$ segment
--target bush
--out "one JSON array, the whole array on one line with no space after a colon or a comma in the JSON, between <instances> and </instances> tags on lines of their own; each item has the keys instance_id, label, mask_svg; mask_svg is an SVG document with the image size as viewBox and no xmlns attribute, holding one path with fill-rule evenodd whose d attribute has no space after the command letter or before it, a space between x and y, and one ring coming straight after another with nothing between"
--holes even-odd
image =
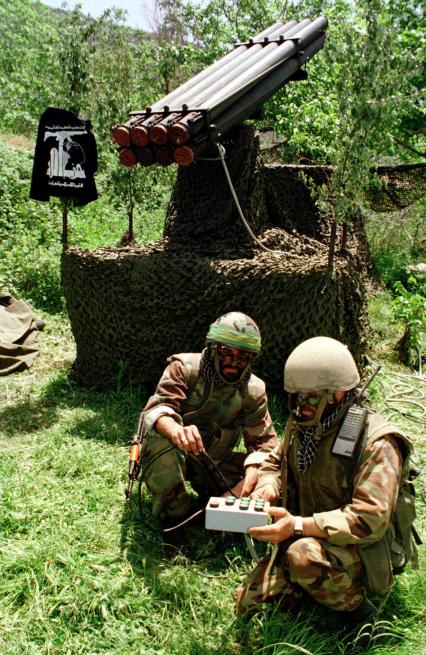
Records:
<instances>
[{"instance_id":1,"label":"bush","mask_svg":"<svg viewBox=\"0 0 426 655\"><path fill-rule=\"evenodd\" d=\"M413 367L417 365L421 371L422 363L426 357L426 280L420 281L413 276L408 278L407 283L407 288L399 281L395 283L394 288L396 296L392 302L392 305L396 318L404 323L405 327L405 332L399 344L399 348L403 359L405 363Z\"/></svg>"},{"instance_id":2,"label":"bush","mask_svg":"<svg viewBox=\"0 0 426 655\"><path fill-rule=\"evenodd\" d=\"M0 138L0 289L18 297L23 297L36 308L55 313L64 310L64 301L61 288L60 269L62 218L61 199L53 198L47 203L28 199L32 172L32 154L27 150L13 147ZM68 215L69 229L69 245L88 248L117 245L128 226L128 212L129 178L132 182L134 207L133 212L135 240L141 242L157 241L162 235L165 212L176 171L175 167L128 170L119 165L117 154L104 152L100 158L99 173L95 176L100 199L82 207L71 208Z\"/></svg>"},{"instance_id":3,"label":"bush","mask_svg":"<svg viewBox=\"0 0 426 655\"><path fill-rule=\"evenodd\" d=\"M408 267L425 260L426 254L425 220L426 214L426 196L416 203L399 212L379 214L370 214L367 221L366 226L373 262L380 276L389 289L393 289L395 283L399 281L406 285L409 276Z\"/></svg>"},{"instance_id":4,"label":"bush","mask_svg":"<svg viewBox=\"0 0 426 655\"><path fill-rule=\"evenodd\" d=\"M53 312L60 312L64 306L60 282L59 265L61 229L61 215L59 202L41 203L29 199L29 192L32 170L32 156L29 152L13 148L0 140L0 265L0 288L18 297L23 297L37 307Z\"/></svg>"}]
</instances>

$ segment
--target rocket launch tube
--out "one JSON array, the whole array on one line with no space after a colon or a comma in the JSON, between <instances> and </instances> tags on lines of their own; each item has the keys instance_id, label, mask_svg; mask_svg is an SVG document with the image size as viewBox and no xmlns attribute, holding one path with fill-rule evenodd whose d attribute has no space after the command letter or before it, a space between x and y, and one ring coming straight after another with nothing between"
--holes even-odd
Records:
<instances>
[{"instance_id":1,"label":"rocket launch tube","mask_svg":"<svg viewBox=\"0 0 426 655\"><path fill-rule=\"evenodd\" d=\"M270 33L265 42L255 42L251 47L239 46L244 48L237 59L228 62L199 83L191 86L185 93L181 94L171 102L167 103L163 103L161 108L165 108L169 110L177 110L182 109L185 104L195 106L195 98L203 96L208 93L212 86L219 87L223 82L224 78L231 79L235 77L242 70L250 65L248 62L262 55L264 48L276 47L274 41L285 35L287 30L294 29L298 26L297 22L292 20Z\"/></svg>"},{"instance_id":2,"label":"rocket launch tube","mask_svg":"<svg viewBox=\"0 0 426 655\"><path fill-rule=\"evenodd\" d=\"M209 120L213 120L220 113L258 82L264 76L284 59L292 56L296 50L302 48L320 32L324 30L328 24L326 18L320 18L313 21L306 19L298 23L291 21L285 24L277 23L255 37L251 42L256 43L258 39L263 37L270 38L281 37L282 43L274 42L264 45L254 45L250 48L240 46L204 71L193 78L157 103L163 106L166 99L174 95L175 99L187 98L194 108L203 110L209 114ZM113 137L118 145L128 147L132 142L136 145L144 146L152 139L158 144L166 143L169 137L177 144L185 143L192 135L198 133L204 121L199 116L191 112L179 118L179 114L171 114L166 111L163 118L157 114L151 117L135 112L131 112L131 119L126 124L116 126L113 131ZM201 77L201 87L192 83ZM181 93L185 86L188 90L182 97ZM236 62L234 52L238 53ZM166 134L169 127L169 136Z\"/></svg>"},{"instance_id":3,"label":"rocket launch tube","mask_svg":"<svg viewBox=\"0 0 426 655\"><path fill-rule=\"evenodd\" d=\"M223 112L223 107L230 104L235 97L235 94L240 94L250 87L254 85L283 61L291 57L311 42L315 40L327 27L328 21L324 18L318 18L300 32L303 38L298 37L296 31L297 45L293 39L292 30L289 32L290 40L286 41L269 52L242 74L225 86L224 86L216 93L206 95L204 99L200 99L200 103L197 103L197 98L194 99L197 109L204 109L217 114Z\"/></svg>"},{"instance_id":4,"label":"rocket launch tube","mask_svg":"<svg viewBox=\"0 0 426 655\"><path fill-rule=\"evenodd\" d=\"M239 79L246 73L261 66L261 62L271 57L273 52L285 46L286 38L290 37L294 31L298 31L301 24L305 25L310 22L308 18L300 24L296 23L292 20L293 25L282 32L282 30L275 34L276 40L272 41L263 47L254 45L242 59L238 66L233 66L226 74L222 74L215 83L209 85L199 93L194 93L190 99L191 106L198 109L207 108L213 105L209 102L209 98L215 94L220 93L230 86ZM282 58L279 55L278 59Z\"/></svg>"},{"instance_id":5,"label":"rocket launch tube","mask_svg":"<svg viewBox=\"0 0 426 655\"><path fill-rule=\"evenodd\" d=\"M179 163L179 154L181 155L181 159L187 163L180 165L189 165L221 134L225 132L232 126L248 118L261 104L267 100L282 86L287 82L296 71L300 69L301 65L309 59L324 46L326 35L322 34L305 48L299 56L288 59L278 66L265 78L260 81L238 100L216 118L213 132L213 124L210 128L210 134L201 139L192 147L191 142L182 148L175 148L175 161ZM192 149L192 155L188 152Z\"/></svg>"},{"instance_id":6,"label":"rocket launch tube","mask_svg":"<svg viewBox=\"0 0 426 655\"><path fill-rule=\"evenodd\" d=\"M210 86L212 76L215 81L222 76L222 69L228 70L235 68L236 61L250 49L243 44L223 57L218 61L166 96L147 109L149 113L141 111L130 112L131 120L125 124L114 128L113 137L117 144L125 146L131 141L125 132L132 129L135 119L142 115L142 121L149 120L150 124L145 132L145 123L138 123L138 128L135 132L135 141L144 146L151 138L156 144L164 144L168 140L167 129L171 121L168 111L171 109L166 102L172 102L180 109L179 101L189 100L195 92L200 92ZM290 26L297 26L297 21L291 21L285 24L278 22L250 40L254 43L250 50L263 48L261 39L275 38ZM168 124L163 127L161 125L149 135L149 129L152 125L149 112L164 112L164 118L156 116L155 124L160 124L163 120Z\"/></svg>"},{"instance_id":7,"label":"rocket launch tube","mask_svg":"<svg viewBox=\"0 0 426 655\"><path fill-rule=\"evenodd\" d=\"M311 23L310 19L305 19L299 23L293 20L286 23L269 35L269 39L275 39L265 45L257 44L252 46L239 57L238 61L233 61L222 67L200 83L189 89L186 94L178 96L170 109L177 111L180 109L184 112L188 107L188 103L195 109L208 99L212 93L221 91L228 84L253 67L253 61L257 62L279 46L280 42L284 44L286 38L290 38L293 33L300 31ZM177 133L179 129L173 130L169 119L167 117L152 130L151 138L157 143L165 143L167 139L167 127L170 131L170 138L177 144L185 142L185 138L180 139ZM190 113L187 117L192 121L195 117Z\"/></svg>"},{"instance_id":8,"label":"rocket launch tube","mask_svg":"<svg viewBox=\"0 0 426 655\"><path fill-rule=\"evenodd\" d=\"M250 89L248 93L243 96L234 104L216 118L215 124L217 133L224 133L234 124L236 124L248 118L256 109L273 95L301 66L317 52L322 49L326 40L326 35L324 33L304 48L303 54L298 57L293 57L285 61L254 87Z\"/></svg>"},{"instance_id":9,"label":"rocket launch tube","mask_svg":"<svg viewBox=\"0 0 426 655\"><path fill-rule=\"evenodd\" d=\"M320 18L307 25L302 25L303 21L298 26L302 29L290 30L287 35L290 39L269 52L256 64L248 69L244 73L214 94L207 98L208 106L197 105L197 108L208 110L209 119L213 120L229 106L233 104L252 87L256 85L283 61L295 55L298 51L298 46L294 43L293 39L297 38L304 47L326 28L327 24L326 18ZM195 113L191 112L171 126L169 132L170 139L177 145L182 145L203 128L203 120L195 120Z\"/></svg>"},{"instance_id":10,"label":"rocket launch tube","mask_svg":"<svg viewBox=\"0 0 426 655\"><path fill-rule=\"evenodd\" d=\"M240 54L237 61L234 60L221 67L210 75L202 80L197 84L188 87L187 91L177 96L172 103L165 104L164 99L160 101L160 108L165 111L184 111L187 107L188 103L196 108L198 98L203 98L207 96L215 90L223 87L226 82L235 78L244 70L249 68L252 60L264 55L262 51L277 47L277 43L273 42L266 45L256 43L249 48L245 48ZM168 139L167 130L171 122L168 114L161 122L157 124L150 134L150 138L157 144L162 144L166 143ZM305 23L298 24L296 21L290 21L285 24L281 24L279 28L270 33L268 39L273 39L284 38L287 31L297 29Z\"/></svg>"},{"instance_id":11,"label":"rocket launch tube","mask_svg":"<svg viewBox=\"0 0 426 655\"><path fill-rule=\"evenodd\" d=\"M230 52L190 79L146 109L153 111L161 111L164 106L174 102L177 97L208 77L217 70L227 63L239 57L242 53L246 51L247 47L243 45ZM280 20L273 25L267 28L253 38L254 42L260 41L279 28L283 25ZM130 113L132 114L143 114L145 110Z\"/></svg>"}]
</instances>

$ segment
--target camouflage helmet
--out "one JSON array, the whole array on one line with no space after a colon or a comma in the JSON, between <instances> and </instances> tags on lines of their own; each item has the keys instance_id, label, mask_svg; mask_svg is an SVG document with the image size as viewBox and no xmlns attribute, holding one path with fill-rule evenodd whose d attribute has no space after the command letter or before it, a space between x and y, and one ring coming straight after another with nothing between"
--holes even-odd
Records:
<instances>
[{"instance_id":1,"label":"camouflage helmet","mask_svg":"<svg viewBox=\"0 0 426 655\"><path fill-rule=\"evenodd\" d=\"M346 345L332 338L319 336L307 340L298 345L292 352L285 363L284 372L284 389L290 393L299 393L317 391L345 391L355 388L361 379L354 360Z\"/></svg>"},{"instance_id":2,"label":"camouflage helmet","mask_svg":"<svg viewBox=\"0 0 426 655\"><path fill-rule=\"evenodd\" d=\"M256 323L248 316L240 312L229 312L220 317L210 325L206 340L207 343L217 343L245 351L251 352L258 354L261 348L261 340L260 331Z\"/></svg>"}]
</instances>

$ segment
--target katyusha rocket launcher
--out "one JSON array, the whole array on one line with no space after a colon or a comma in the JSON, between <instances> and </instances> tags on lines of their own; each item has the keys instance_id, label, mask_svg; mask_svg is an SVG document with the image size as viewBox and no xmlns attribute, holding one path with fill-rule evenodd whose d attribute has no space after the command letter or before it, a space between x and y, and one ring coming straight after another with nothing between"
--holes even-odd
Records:
<instances>
[{"instance_id":1,"label":"katyusha rocket launcher","mask_svg":"<svg viewBox=\"0 0 426 655\"><path fill-rule=\"evenodd\" d=\"M119 155L121 162L126 166L132 166L138 163L145 166L157 163L164 166L175 162L183 166L191 165L212 143L220 141L221 135L234 126L253 116L265 102L282 86L292 80L306 78L306 73L301 67L323 47L326 39L327 18L320 17L314 20L307 18L301 21L277 22L245 43L236 45L235 49L158 101L144 110L131 111L129 121L113 128L113 139L120 148Z\"/></svg>"}]
</instances>

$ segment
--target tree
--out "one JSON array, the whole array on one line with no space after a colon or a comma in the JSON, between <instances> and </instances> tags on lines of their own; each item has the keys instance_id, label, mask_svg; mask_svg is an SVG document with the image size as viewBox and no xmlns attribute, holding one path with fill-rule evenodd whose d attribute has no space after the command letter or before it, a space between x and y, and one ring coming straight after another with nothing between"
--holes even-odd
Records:
<instances>
[{"instance_id":1,"label":"tree","mask_svg":"<svg viewBox=\"0 0 426 655\"><path fill-rule=\"evenodd\" d=\"M337 111L336 129L332 155L330 159L334 166L332 178L332 197L337 220L349 222L357 213L362 206L365 193L369 186L379 183L372 173L372 167L380 162L381 157L397 153L396 142L401 120L400 107L412 94L412 81L416 73L416 51L406 51L402 59L400 47L395 45L395 18L389 11L389 5L379 0L359 0L351 22L347 21L340 28L341 37L326 54L327 62L336 66L335 95Z\"/></svg>"},{"instance_id":2,"label":"tree","mask_svg":"<svg viewBox=\"0 0 426 655\"><path fill-rule=\"evenodd\" d=\"M46 6L37 0L15 0L11 3L7 0L0 0L0 119L3 129L22 134L34 134L40 114L47 106L56 104L60 90L57 83L60 72L60 63L57 54L59 39L54 18Z\"/></svg>"},{"instance_id":3,"label":"tree","mask_svg":"<svg viewBox=\"0 0 426 655\"><path fill-rule=\"evenodd\" d=\"M152 31L149 56L151 76L156 80L155 88L160 80L161 90L160 97L167 94L189 78L194 69L196 52L191 41L191 35L187 25L185 4L180 0L156 0L151 18Z\"/></svg>"}]
</instances>

